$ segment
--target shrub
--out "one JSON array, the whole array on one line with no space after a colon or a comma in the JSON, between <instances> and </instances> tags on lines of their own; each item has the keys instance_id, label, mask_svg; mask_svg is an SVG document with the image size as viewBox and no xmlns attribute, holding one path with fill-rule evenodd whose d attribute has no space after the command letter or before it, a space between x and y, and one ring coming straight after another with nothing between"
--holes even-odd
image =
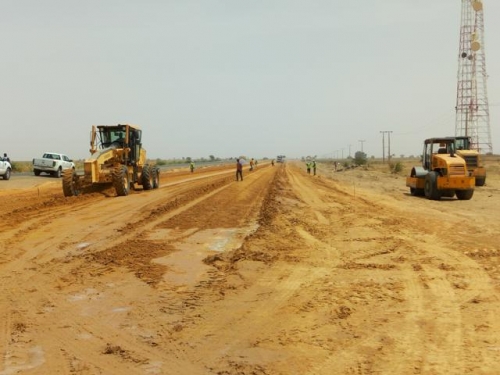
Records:
<instances>
[{"instance_id":1,"label":"shrub","mask_svg":"<svg viewBox=\"0 0 500 375\"><path fill-rule=\"evenodd\" d=\"M30 162L24 162L20 161L22 162L11 162L12 170L12 171L19 172L28 172L32 171L32 163Z\"/></svg>"},{"instance_id":2,"label":"shrub","mask_svg":"<svg viewBox=\"0 0 500 375\"><path fill-rule=\"evenodd\" d=\"M367 163L367 154L361 151L358 151L355 153L354 162L357 166L363 165Z\"/></svg>"},{"instance_id":3,"label":"shrub","mask_svg":"<svg viewBox=\"0 0 500 375\"><path fill-rule=\"evenodd\" d=\"M403 164L400 162L398 162L394 164L392 163L389 165L391 172L397 174L397 173L401 173L403 170Z\"/></svg>"}]
</instances>

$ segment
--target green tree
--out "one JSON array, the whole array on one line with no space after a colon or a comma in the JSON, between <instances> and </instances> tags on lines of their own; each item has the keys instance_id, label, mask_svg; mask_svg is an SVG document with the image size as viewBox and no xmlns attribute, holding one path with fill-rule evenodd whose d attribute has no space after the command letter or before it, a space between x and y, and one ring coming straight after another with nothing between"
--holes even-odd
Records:
<instances>
[{"instance_id":1,"label":"green tree","mask_svg":"<svg viewBox=\"0 0 500 375\"><path fill-rule=\"evenodd\" d=\"M354 159L354 164L358 165L363 165L367 163L367 154L361 151L357 151L355 154Z\"/></svg>"}]
</instances>

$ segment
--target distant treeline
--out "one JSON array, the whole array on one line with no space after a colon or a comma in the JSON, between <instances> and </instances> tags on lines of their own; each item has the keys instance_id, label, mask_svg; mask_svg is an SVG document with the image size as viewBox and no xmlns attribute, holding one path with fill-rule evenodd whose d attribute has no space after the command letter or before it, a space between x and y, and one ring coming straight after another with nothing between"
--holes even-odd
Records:
<instances>
[{"instance_id":1,"label":"distant treeline","mask_svg":"<svg viewBox=\"0 0 500 375\"><path fill-rule=\"evenodd\" d=\"M192 162L196 164L211 163L221 161L230 161L236 158L228 158L224 159L220 158L210 155L208 159L203 157L199 158L184 157L180 158L168 159L159 159L161 158L147 160L147 163L150 164L161 166L188 164ZM12 168L14 172L29 172L33 170L33 166L32 161L11 161ZM83 169L84 159L80 160L73 160L75 164L76 169L79 170Z\"/></svg>"}]
</instances>

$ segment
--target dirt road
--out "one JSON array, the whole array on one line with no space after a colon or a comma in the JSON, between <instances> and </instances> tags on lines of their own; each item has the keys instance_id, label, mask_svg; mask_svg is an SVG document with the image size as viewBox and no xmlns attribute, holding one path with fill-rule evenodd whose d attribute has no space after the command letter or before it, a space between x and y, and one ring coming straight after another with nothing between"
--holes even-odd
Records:
<instances>
[{"instance_id":1,"label":"dirt road","mask_svg":"<svg viewBox=\"0 0 500 375\"><path fill-rule=\"evenodd\" d=\"M329 167L320 163L317 176L307 175L302 164L289 162L274 166L262 165L252 172L245 170L243 182L235 182L234 168L200 170L195 173L174 172L163 175L160 190L135 191L126 197L115 197L112 190L64 199L60 184L51 180L34 187L12 185L13 189L0 189L0 213L4 219L0 236L0 375L25 374L500 374L500 251L498 236L500 232L500 163L490 166L487 183L470 201L446 200L435 202L409 195L403 177L376 170L355 170L333 173Z\"/></svg>"}]
</instances>

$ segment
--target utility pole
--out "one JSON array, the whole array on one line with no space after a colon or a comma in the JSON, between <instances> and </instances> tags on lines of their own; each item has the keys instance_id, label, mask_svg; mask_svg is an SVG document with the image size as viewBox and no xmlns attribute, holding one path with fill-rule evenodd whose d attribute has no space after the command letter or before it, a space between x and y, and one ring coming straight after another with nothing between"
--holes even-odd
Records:
<instances>
[{"instance_id":1,"label":"utility pole","mask_svg":"<svg viewBox=\"0 0 500 375\"><path fill-rule=\"evenodd\" d=\"M361 152L363 152L363 143L367 140L359 140L359 141L361 145Z\"/></svg>"},{"instance_id":2,"label":"utility pole","mask_svg":"<svg viewBox=\"0 0 500 375\"><path fill-rule=\"evenodd\" d=\"M388 136L388 162L390 165L391 159L390 142L390 135L392 132L393 131L389 131L387 132Z\"/></svg>"},{"instance_id":3,"label":"utility pole","mask_svg":"<svg viewBox=\"0 0 500 375\"><path fill-rule=\"evenodd\" d=\"M342 161L344 158L344 148L340 149L342 150Z\"/></svg>"},{"instance_id":4,"label":"utility pole","mask_svg":"<svg viewBox=\"0 0 500 375\"><path fill-rule=\"evenodd\" d=\"M388 163L390 163L391 156L390 147L390 133L391 135L392 131L380 131L381 134L382 132L383 138L383 163L385 163L385 136L386 132L388 136Z\"/></svg>"},{"instance_id":5,"label":"utility pole","mask_svg":"<svg viewBox=\"0 0 500 375\"><path fill-rule=\"evenodd\" d=\"M380 131L381 135L382 133L383 138L382 142L383 154L383 164L385 164L385 131Z\"/></svg>"},{"instance_id":6,"label":"utility pole","mask_svg":"<svg viewBox=\"0 0 500 375\"><path fill-rule=\"evenodd\" d=\"M353 145L349 144L349 153L348 157L351 158L351 146Z\"/></svg>"}]
</instances>

